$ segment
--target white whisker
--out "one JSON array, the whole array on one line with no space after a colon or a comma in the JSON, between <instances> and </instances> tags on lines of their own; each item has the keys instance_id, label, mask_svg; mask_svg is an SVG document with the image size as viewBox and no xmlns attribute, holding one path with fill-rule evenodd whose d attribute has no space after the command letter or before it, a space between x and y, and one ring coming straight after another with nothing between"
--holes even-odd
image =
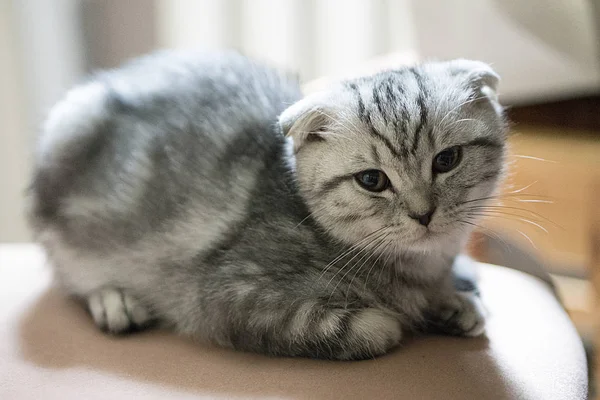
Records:
<instances>
[{"instance_id":1,"label":"white whisker","mask_svg":"<svg viewBox=\"0 0 600 400\"><path fill-rule=\"evenodd\" d=\"M545 159L543 158L533 156L521 155L513 155L513 157L521 158L526 159L534 160L539 161L551 163L558 163L557 161Z\"/></svg>"},{"instance_id":2,"label":"white whisker","mask_svg":"<svg viewBox=\"0 0 600 400\"><path fill-rule=\"evenodd\" d=\"M378 246L372 251L370 256L365 260L357 270L354 275L349 284L348 288L346 292L346 306L348 303L348 296L354 280L358 274L366 264L375 254L379 253L379 256L376 258L375 263L380 258L383 253L383 252L379 251L388 244L386 240L388 236L392 233L388 233L387 235L383 237Z\"/></svg>"},{"instance_id":3,"label":"white whisker","mask_svg":"<svg viewBox=\"0 0 600 400\"><path fill-rule=\"evenodd\" d=\"M338 281L338 282L333 289L329 297L329 301L335 292L337 288L348 274L367 256L372 253L375 248L377 248L389 233L384 232L384 236L379 236L371 242L366 246L356 255L337 271L325 287L329 286L336 276L345 269L349 265L352 260L362 253L366 253L348 269ZM372 249L367 249L375 243Z\"/></svg>"},{"instance_id":4,"label":"white whisker","mask_svg":"<svg viewBox=\"0 0 600 400\"><path fill-rule=\"evenodd\" d=\"M527 239L534 249L538 250L537 246L534 243L530 237L523 232L517 229L517 232L522 235L525 239Z\"/></svg>"},{"instance_id":5,"label":"white whisker","mask_svg":"<svg viewBox=\"0 0 600 400\"><path fill-rule=\"evenodd\" d=\"M460 119L453 122L446 126L448 127L453 126L453 125L461 122L476 121L477 121L477 119L469 118L463 118L465 119Z\"/></svg>"},{"instance_id":6,"label":"white whisker","mask_svg":"<svg viewBox=\"0 0 600 400\"><path fill-rule=\"evenodd\" d=\"M485 96L481 96L466 101L456 106L449 111L442 119L438 124L438 126L442 126L445 119L455 111L461 107L468 104L485 98Z\"/></svg>"},{"instance_id":7,"label":"white whisker","mask_svg":"<svg viewBox=\"0 0 600 400\"><path fill-rule=\"evenodd\" d=\"M511 194L520 193L538 183L538 181L537 180L520 189L510 192L509 193Z\"/></svg>"},{"instance_id":8,"label":"white whisker","mask_svg":"<svg viewBox=\"0 0 600 400\"><path fill-rule=\"evenodd\" d=\"M554 204L554 202L549 200L528 199L527 199L516 199L516 201L524 203L539 203L550 204Z\"/></svg>"},{"instance_id":9,"label":"white whisker","mask_svg":"<svg viewBox=\"0 0 600 400\"><path fill-rule=\"evenodd\" d=\"M353 251L357 250L363 243L370 241L339 270L336 272L327 285L328 286L338 273L343 269L353 260L358 256L364 252L367 247L380 237L382 230L386 228L384 226L368 235L357 243L344 252L326 266L320 275L319 279L336 263L341 259L349 254ZM375 236L375 239L372 237ZM385 234L385 232L382 233Z\"/></svg>"}]
</instances>

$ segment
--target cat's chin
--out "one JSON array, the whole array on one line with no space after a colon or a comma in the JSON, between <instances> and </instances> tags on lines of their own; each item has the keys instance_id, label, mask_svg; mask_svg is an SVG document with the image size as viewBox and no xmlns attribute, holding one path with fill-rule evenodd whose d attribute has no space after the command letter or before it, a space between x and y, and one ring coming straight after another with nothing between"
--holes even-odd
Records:
<instances>
[{"instance_id":1,"label":"cat's chin","mask_svg":"<svg viewBox=\"0 0 600 400\"><path fill-rule=\"evenodd\" d=\"M461 241L461 237L454 232L450 232L427 229L415 235L414 239L406 242L404 247L408 250L424 253L429 253L441 250L445 250L451 247L454 248Z\"/></svg>"},{"instance_id":2,"label":"cat's chin","mask_svg":"<svg viewBox=\"0 0 600 400\"><path fill-rule=\"evenodd\" d=\"M424 252L428 252L434 250L444 241L443 236L439 233L428 231L407 244L408 249L416 250Z\"/></svg>"}]
</instances>

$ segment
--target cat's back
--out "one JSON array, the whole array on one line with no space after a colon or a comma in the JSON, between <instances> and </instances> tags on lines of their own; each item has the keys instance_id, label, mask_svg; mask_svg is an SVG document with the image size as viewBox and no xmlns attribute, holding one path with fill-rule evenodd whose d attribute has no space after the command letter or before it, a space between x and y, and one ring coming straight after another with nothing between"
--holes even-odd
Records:
<instances>
[{"instance_id":1,"label":"cat's back","mask_svg":"<svg viewBox=\"0 0 600 400\"><path fill-rule=\"evenodd\" d=\"M68 146L70 150L88 145L95 139L122 141L122 145L133 145L132 138L147 142L154 140L173 145L194 138L185 145L204 150L212 143L218 148L250 128L270 128L279 114L290 104L299 99L300 93L297 82L279 71L256 62L235 52L191 51L160 51L131 61L117 69L98 72L87 82L73 89L51 110L42 133L37 155L37 164L44 164L49 158L58 157Z\"/></svg>"},{"instance_id":2,"label":"cat's back","mask_svg":"<svg viewBox=\"0 0 600 400\"><path fill-rule=\"evenodd\" d=\"M160 51L132 61L117 70L107 71L98 74L95 81L100 83L107 89L108 101L115 111L136 116L156 123L160 122L181 128L183 123L191 127L219 130L221 135L244 128L248 124L260 124L271 123L289 104L298 100L300 93L296 80L280 71L262 64L233 51Z\"/></svg>"},{"instance_id":3,"label":"cat's back","mask_svg":"<svg viewBox=\"0 0 600 400\"><path fill-rule=\"evenodd\" d=\"M49 226L78 247L121 245L138 241L152 232L185 231L192 222L213 229L217 225L223 228L232 220L238 220L253 186L256 172L263 167L264 158L283 140L275 128L276 117L300 96L298 84L280 72L255 62L234 52L200 52L162 51L133 61L118 69L99 73L90 81L72 90L51 112L41 135L36 155L36 169L30 191L31 217L35 230L45 230Z\"/></svg>"}]
</instances>

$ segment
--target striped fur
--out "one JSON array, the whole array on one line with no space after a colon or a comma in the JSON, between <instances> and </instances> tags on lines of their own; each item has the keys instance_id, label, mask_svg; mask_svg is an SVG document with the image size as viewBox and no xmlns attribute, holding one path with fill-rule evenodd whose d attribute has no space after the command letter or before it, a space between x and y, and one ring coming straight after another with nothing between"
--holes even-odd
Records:
<instances>
[{"instance_id":1,"label":"striped fur","mask_svg":"<svg viewBox=\"0 0 600 400\"><path fill-rule=\"evenodd\" d=\"M459 256L474 217L464 202L492 195L503 170L505 131L502 111L495 97L496 75L485 64L467 61L431 63L335 84L327 91L302 99L296 82L278 72L233 53L162 52L136 60L117 70L101 73L69 93L51 112L39 143L35 172L29 194L31 224L56 271L57 279L69 294L85 299L98 327L117 334L157 323L192 337L237 349L275 355L341 359L362 359L381 355L400 343L405 332L430 326L452 334L477 335L483 331L484 319L475 284L453 284L452 265L470 263ZM454 171L436 177L432 172L432 159L440 150L460 144L464 160ZM390 188L377 194L359 188L354 174L367 169L382 169L392 182ZM427 229L408 216L425 210L433 204L437 207Z\"/></svg>"}]
</instances>

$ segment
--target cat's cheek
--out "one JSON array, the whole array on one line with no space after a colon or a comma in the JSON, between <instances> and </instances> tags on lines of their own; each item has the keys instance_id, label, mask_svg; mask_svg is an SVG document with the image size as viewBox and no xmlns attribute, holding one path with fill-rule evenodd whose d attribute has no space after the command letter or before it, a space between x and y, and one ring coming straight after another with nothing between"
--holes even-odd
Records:
<instances>
[{"instance_id":1,"label":"cat's cheek","mask_svg":"<svg viewBox=\"0 0 600 400\"><path fill-rule=\"evenodd\" d=\"M371 220L364 220L342 225L333 221L326 225L325 225L330 231L330 233L338 239L346 243L352 244L357 243L378 231L382 230L387 225L379 221L373 219Z\"/></svg>"}]
</instances>

